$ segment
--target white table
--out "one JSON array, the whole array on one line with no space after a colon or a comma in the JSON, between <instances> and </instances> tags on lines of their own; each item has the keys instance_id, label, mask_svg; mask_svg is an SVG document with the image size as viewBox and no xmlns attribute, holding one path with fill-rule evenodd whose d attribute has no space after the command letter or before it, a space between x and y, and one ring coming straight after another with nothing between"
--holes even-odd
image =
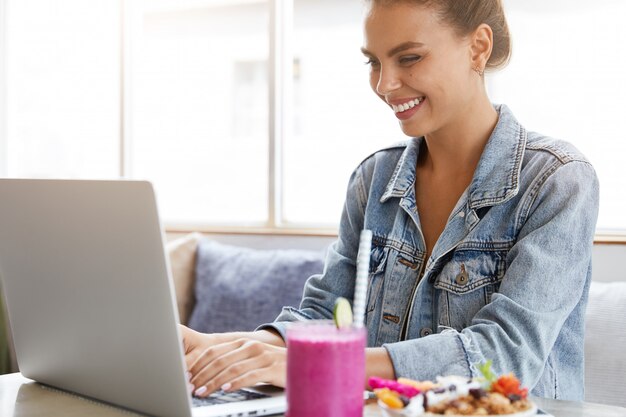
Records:
<instances>
[{"instance_id":1,"label":"white table","mask_svg":"<svg viewBox=\"0 0 626 417\"><path fill-rule=\"evenodd\" d=\"M127 417L140 414L133 413L106 404L44 386L24 377L18 373L0 376L0 417L35 417L39 416L54 417L81 417L85 416L96 417ZM552 414L556 417L626 417L626 408L588 403L574 402L537 398L533 398L539 407ZM382 415L376 404L371 404L365 407L364 417L378 417Z\"/></svg>"}]
</instances>

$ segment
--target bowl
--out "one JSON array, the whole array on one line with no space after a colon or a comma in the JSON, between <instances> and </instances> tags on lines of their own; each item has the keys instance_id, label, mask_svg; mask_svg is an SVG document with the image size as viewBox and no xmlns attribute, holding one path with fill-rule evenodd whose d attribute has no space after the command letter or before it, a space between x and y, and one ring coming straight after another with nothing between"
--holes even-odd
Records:
<instances>
[{"instance_id":1,"label":"bowl","mask_svg":"<svg viewBox=\"0 0 626 417\"><path fill-rule=\"evenodd\" d=\"M423 413L419 413L419 410L414 410L407 408L397 409L389 407L383 402L379 399L377 403L381 410L384 417L412 417L416 416L423 415Z\"/></svg>"},{"instance_id":2,"label":"bowl","mask_svg":"<svg viewBox=\"0 0 626 417\"><path fill-rule=\"evenodd\" d=\"M417 417L421 416L428 417L439 417L443 415L437 414L426 412L422 412L418 409L413 409L405 408L399 409L389 408L386 404L379 400L378 405L381 410L384 417ZM445 415L448 417L529 417L537 415L537 408L535 404L531 402L531 408L527 410L511 414L495 415L485 416L451 415Z\"/></svg>"},{"instance_id":3,"label":"bowl","mask_svg":"<svg viewBox=\"0 0 626 417\"><path fill-rule=\"evenodd\" d=\"M486 416L468 415L452 415L448 414L447 417L527 417L536 416L537 412L537 407L533 404L531 408L527 410L511 414L491 415ZM441 417L443 414L436 414L427 412L421 415L424 417Z\"/></svg>"}]
</instances>

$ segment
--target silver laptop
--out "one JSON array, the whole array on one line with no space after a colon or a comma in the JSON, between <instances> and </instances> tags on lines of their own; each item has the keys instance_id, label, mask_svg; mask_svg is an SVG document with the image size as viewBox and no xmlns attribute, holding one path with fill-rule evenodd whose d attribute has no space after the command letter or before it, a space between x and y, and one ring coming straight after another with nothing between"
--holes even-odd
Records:
<instances>
[{"instance_id":1,"label":"silver laptop","mask_svg":"<svg viewBox=\"0 0 626 417\"><path fill-rule=\"evenodd\" d=\"M269 386L257 387L226 396L214 395L209 405L190 396L187 389L184 359L175 300L153 188L150 183L137 181L97 181L0 179L0 278L3 284L19 367L23 375L42 383L143 413L158 416L233 416L266 415L284 412L287 405L283 391ZM198 407L192 406L192 399L204 404Z\"/></svg>"}]
</instances>

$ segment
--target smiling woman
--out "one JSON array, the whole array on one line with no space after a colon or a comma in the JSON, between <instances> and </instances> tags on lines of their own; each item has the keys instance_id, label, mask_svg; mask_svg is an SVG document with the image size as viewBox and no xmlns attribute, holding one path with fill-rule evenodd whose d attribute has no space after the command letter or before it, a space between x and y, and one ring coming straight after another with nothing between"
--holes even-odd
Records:
<instances>
[{"instance_id":1,"label":"smiling woman","mask_svg":"<svg viewBox=\"0 0 626 417\"><path fill-rule=\"evenodd\" d=\"M494 373L514 373L534 396L583 400L583 346L584 314L590 281L591 249L598 209L598 182L593 167L581 153L569 143L527 130L506 106L491 104L485 84L484 70L504 65L510 56L509 36L500 0L455 1L383 0L370 2L364 23L365 33L363 49L370 67L370 88L396 118L409 141L388 146L365 157L350 176L337 242L329 249L323 273L308 279L299 308L285 308L274 323L270 323L251 333L206 335L183 328L188 364L197 395L203 396L219 388L232 389L262 381L285 384L285 332L288 322L330 318L337 298L353 299L359 235L364 228L373 231L366 323L368 333L366 374L385 378L406 377L417 380L433 380L439 375L477 376L476 365L493 359Z\"/></svg>"}]
</instances>

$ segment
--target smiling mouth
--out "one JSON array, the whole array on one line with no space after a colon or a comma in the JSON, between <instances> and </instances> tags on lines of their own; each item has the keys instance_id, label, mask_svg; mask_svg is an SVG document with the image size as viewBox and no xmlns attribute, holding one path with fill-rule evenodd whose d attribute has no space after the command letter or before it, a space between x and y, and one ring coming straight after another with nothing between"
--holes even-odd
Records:
<instances>
[{"instance_id":1,"label":"smiling mouth","mask_svg":"<svg viewBox=\"0 0 626 417\"><path fill-rule=\"evenodd\" d=\"M415 99L414 99L402 104L396 105L391 104L392 109L396 114L404 112L420 104L425 98L426 97L419 97Z\"/></svg>"}]
</instances>

